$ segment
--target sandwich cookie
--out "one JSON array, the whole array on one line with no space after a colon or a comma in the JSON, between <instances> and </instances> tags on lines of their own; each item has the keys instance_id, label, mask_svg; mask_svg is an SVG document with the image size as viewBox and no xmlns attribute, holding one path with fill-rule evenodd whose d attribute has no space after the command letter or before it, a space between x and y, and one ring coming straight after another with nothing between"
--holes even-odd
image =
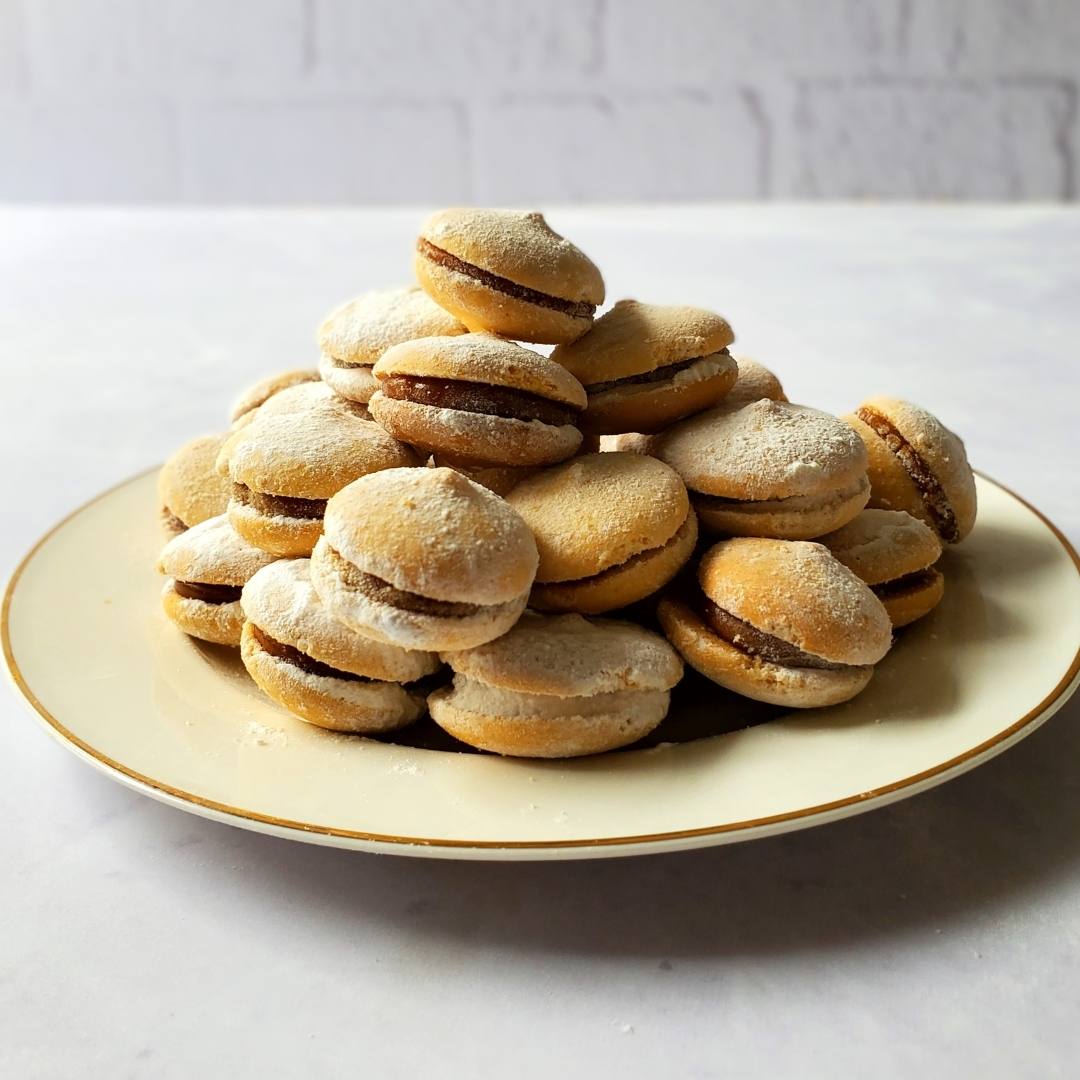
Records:
<instances>
[{"instance_id":1,"label":"sandwich cookie","mask_svg":"<svg viewBox=\"0 0 1080 1080\"><path fill-rule=\"evenodd\" d=\"M169 542L159 557L158 570L169 577L162 592L162 602L166 615L188 635L214 643L235 646L240 645L243 620L240 602L242 588L256 572L274 561L274 556L250 544L235 532L225 515L219 515L194 526Z\"/></svg>"},{"instance_id":2,"label":"sandwich cookie","mask_svg":"<svg viewBox=\"0 0 1080 1080\"><path fill-rule=\"evenodd\" d=\"M819 539L836 558L866 582L882 602L895 628L904 626L929 613L941 600L944 590L944 576L934 565L943 551L938 537L926 524L904 511L865 509L844 527Z\"/></svg>"},{"instance_id":3,"label":"sandwich cookie","mask_svg":"<svg viewBox=\"0 0 1080 1080\"><path fill-rule=\"evenodd\" d=\"M844 421L823 412L787 402L760 400L730 413L721 407L676 425L658 437L652 451L678 472L686 484L703 526L714 533L792 539L809 539L841 527L863 508L869 496L866 449Z\"/></svg>"},{"instance_id":4,"label":"sandwich cookie","mask_svg":"<svg viewBox=\"0 0 1080 1080\"><path fill-rule=\"evenodd\" d=\"M697 539L697 521L682 480L670 467L652 457L615 452L584 455L521 482L507 496L508 503L520 514L535 536L539 555L539 564L530 602L533 608L554 611L573 611L592 614L615 610L640 600L666 585L690 558Z\"/></svg>"},{"instance_id":5,"label":"sandwich cookie","mask_svg":"<svg viewBox=\"0 0 1080 1080\"><path fill-rule=\"evenodd\" d=\"M844 418L861 437L868 451L871 492L869 505L874 508L904 510L928 524L945 543L954 544L964 539L974 526L977 508L975 483L962 440L925 409L906 401L880 396L869 399Z\"/></svg>"},{"instance_id":6,"label":"sandwich cookie","mask_svg":"<svg viewBox=\"0 0 1080 1080\"><path fill-rule=\"evenodd\" d=\"M497 637L513 626L526 604L538 561L536 544L526 522L500 498L456 471L446 468L392 469L362 477L331 498L326 510L325 534L316 547L311 562L311 581L333 616L361 634L405 648L438 651L469 648Z\"/></svg>"},{"instance_id":7,"label":"sandwich cookie","mask_svg":"<svg viewBox=\"0 0 1080 1080\"><path fill-rule=\"evenodd\" d=\"M578 615L543 616L528 611L511 631L491 643L443 656L455 672L453 685L433 692L428 703L432 718L454 737L472 746L503 755L544 758L574 757L606 751L633 743L653 730L668 712L671 688L680 680L684 668L676 653L660 636L634 624L612 620L588 620Z\"/></svg>"},{"instance_id":8,"label":"sandwich cookie","mask_svg":"<svg viewBox=\"0 0 1080 1080\"><path fill-rule=\"evenodd\" d=\"M368 292L339 306L322 323L317 334L320 351L319 372L323 380L343 397L366 404L377 387L372 368L386 350L395 345L418 338L466 334L466 327L436 303L418 286Z\"/></svg>"},{"instance_id":9,"label":"sandwich cookie","mask_svg":"<svg viewBox=\"0 0 1080 1080\"><path fill-rule=\"evenodd\" d=\"M175 535L214 516L224 513L228 503L230 487L228 480L216 471L215 461L229 435L205 435L191 440L174 453L163 465L158 478L158 493L162 523L169 534Z\"/></svg>"},{"instance_id":10,"label":"sandwich cookie","mask_svg":"<svg viewBox=\"0 0 1080 1080\"><path fill-rule=\"evenodd\" d=\"M788 399L777 376L765 366L750 358L738 357L736 361L738 366L738 373L735 383L722 401L722 407L727 410L737 409L762 399L784 401Z\"/></svg>"},{"instance_id":11,"label":"sandwich cookie","mask_svg":"<svg viewBox=\"0 0 1080 1080\"><path fill-rule=\"evenodd\" d=\"M313 384L284 391L261 408L253 421L231 437L222 452L232 484L228 513L233 526L246 540L280 557L308 556L322 531L322 521L327 499L352 481L370 472L419 464L415 454L374 423L357 415L353 406L320 384L317 393ZM287 408L282 399L305 392L305 407Z\"/></svg>"},{"instance_id":12,"label":"sandwich cookie","mask_svg":"<svg viewBox=\"0 0 1080 1080\"><path fill-rule=\"evenodd\" d=\"M718 684L753 699L794 708L826 706L849 700L868 685L875 665L890 649L892 628L888 614L870 588L818 543L739 537L716 544L704 554L697 572L698 587L684 596L668 595L659 604L658 617L668 638L692 667Z\"/></svg>"},{"instance_id":13,"label":"sandwich cookie","mask_svg":"<svg viewBox=\"0 0 1080 1080\"><path fill-rule=\"evenodd\" d=\"M515 340L555 344L573 341L591 327L596 307L604 302L605 290L600 271L577 247L552 230L541 214L487 209L447 209L435 214L422 227L413 264L419 284L434 300L473 331L487 330Z\"/></svg>"},{"instance_id":14,"label":"sandwich cookie","mask_svg":"<svg viewBox=\"0 0 1080 1080\"><path fill-rule=\"evenodd\" d=\"M425 695L415 684L441 667L434 653L407 650L370 639L345 628L330 615L310 583L308 559L278 561L257 572L244 587L240 602L245 620L241 644L242 661L254 681L271 699L313 725L341 732L373 734L400 728L417 720L425 710Z\"/></svg>"},{"instance_id":15,"label":"sandwich cookie","mask_svg":"<svg viewBox=\"0 0 1080 1080\"><path fill-rule=\"evenodd\" d=\"M253 413L272 397L282 391L301 384L319 381L319 372L313 369L291 369L265 378L255 383L236 398L230 412L230 419L234 424L247 422L244 418L250 418Z\"/></svg>"},{"instance_id":16,"label":"sandwich cookie","mask_svg":"<svg viewBox=\"0 0 1080 1080\"><path fill-rule=\"evenodd\" d=\"M699 308L644 304L624 299L598 319L589 333L570 345L560 345L550 358L564 366L585 386L589 403L581 422L583 430L596 434L659 431L676 421L716 405L726 395L737 379L737 365L726 349L735 340L730 326L721 316Z\"/></svg>"},{"instance_id":17,"label":"sandwich cookie","mask_svg":"<svg viewBox=\"0 0 1080 1080\"><path fill-rule=\"evenodd\" d=\"M379 387L368 403L373 417L394 436L416 447L480 466L538 466L569 458L581 444L581 433L575 425L586 403L585 390L562 366L533 351L490 334L469 334L460 336L424 338L396 345L387 351L373 368Z\"/></svg>"}]
</instances>

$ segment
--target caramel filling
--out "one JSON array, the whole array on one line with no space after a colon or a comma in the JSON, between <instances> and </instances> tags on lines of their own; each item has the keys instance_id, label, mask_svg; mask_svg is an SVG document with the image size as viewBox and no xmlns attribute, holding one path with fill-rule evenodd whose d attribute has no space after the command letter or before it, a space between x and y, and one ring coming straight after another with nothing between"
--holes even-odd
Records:
<instances>
[{"instance_id":1,"label":"caramel filling","mask_svg":"<svg viewBox=\"0 0 1080 1080\"><path fill-rule=\"evenodd\" d=\"M167 506L163 506L160 511L162 523L166 529L177 534L185 532L188 528L183 521L172 512Z\"/></svg>"},{"instance_id":2,"label":"caramel filling","mask_svg":"<svg viewBox=\"0 0 1080 1080\"><path fill-rule=\"evenodd\" d=\"M380 388L385 397L436 407L524 421L536 421L555 426L572 424L576 415L576 409L529 392L506 387L487 385L442 378L396 374L380 380Z\"/></svg>"},{"instance_id":3,"label":"caramel filling","mask_svg":"<svg viewBox=\"0 0 1080 1080\"><path fill-rule=\"evenodd\" d=\"M342 671L324 663L293 647L279 641L264 632L252 622L252 632L262 649L269 654L309 674L324 677L356 682L371 681L362 676L349 672Z\"/></svg>"},{"instance_id":4,"label":"caramel filling","mask_svg":"<svg viewBox=\"0 0 1080 1080\"><path fill-rule=\"evenodd\" d=\"M245 485L233 483L232 497L238 502L253 509L262 514L274 517L285 517L309 520L319 520L323 518L327 501L273 495L254 491Z\"/></svg>"},{"instance_id":5,"label":"caramel filling","mask_svg":"<svg viewBox=\"0 0 1080 1080\"><path fill-rule=\"evenodd\" d=\"M458 258L421 237L417 242L417 251L430 261L447 269L471 278L496 291L513 298L579 318L592 318L596 305L583 301L572 301L535 290L518 284Z\"/></svg>"},{"instance_id":6,"label":"caramel filling","mask_svg":"<svg viewBox=\"0 0 1080 1080\"><path fill-rule=\"evenodd\" d=\"M932 567L923 570L911 573L889 581L870 586L871 590L882 600L894 598L903 594L916 591L934 584L939 576L939 572Z\"/></svg>"},{"instance_id":7,"label":"caramel filling","mask_svg":"<svg viewBox=\"0 0 1080 1080\"><path fill-rule=\"evenodd\" d=\"M959 539L959 531L953 510L942 485L928 465L915 448L883 414L864 406L857 409L855 415L874 431L886 444L891 452L896 456L918 490L929 515L936 530L947 543L956 543Z\"/></svg>"},{"instance_id":8,"label":"caramel filling","mask_svg":"<svg viewBox=\"0 0 1080 1080\"><path fill-rule=\"evenodd\" d=\"M441 601L398 589L382 579L364 572L344 558L335 550L328 546L327 550L335 569L345 584L373 601L385 604L406 611L429 616L459 618L474 615L482 609L477 604Z\"/></svg>"},{"instance_id":9,"label":"caramel filling","mask_svg":"<svg viewBox=\"0 0 1080 1080\"><path fill-rule=\"evenodd\" d=\"M357 362L352 362L340 359L336 357L330 356L329 358L333 367L346 370L371 369L372 365L371 363L361 361Z\"/></svg>"},{"instance_id":10,"label":"caramel filling","mask_svg":"<svg viewBox=\"0 0 1080 1080\"><path fill-rule=\"evenodd\" d=\"M741 651L771 663L790 668L806 668L826 670L844 670L851 666L828 661L804 652L788 642L763 632L721 608L706 597L702 596L700 612L708 626L721 638Z\"/></svg>"},{"instance_id":11,"label":"caramel filling","mask_svg":"<svg viewBox=\"0 0 1080 1080\"><path fill-rule=\"evenodd\" d=\"M587 385L586 392L591 396L610 390L629 386L661 382L672 379L680 372L687 369L701 361L704 357L698 356L657 368L651 371L618 379ZM727 355L729 351L725 348L718 353L709 355Z\"/></svg>"},{"instance_id":12,"label":"caramel filling","mask_svg":"<svg viewBox=\"0 0 1080 1080\"><path fill-rule=\"evenodd\" d=\"M173 587L177 594L188 599L198 600L211 605L219 605L237 601L241 598L242 586L215 584L174 580Z\"/></svg>"}]
</instances>

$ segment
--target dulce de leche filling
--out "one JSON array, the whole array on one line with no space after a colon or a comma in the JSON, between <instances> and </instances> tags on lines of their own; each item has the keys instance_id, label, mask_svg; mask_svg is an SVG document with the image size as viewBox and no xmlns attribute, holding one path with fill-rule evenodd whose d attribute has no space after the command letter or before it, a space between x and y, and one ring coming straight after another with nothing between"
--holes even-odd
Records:
<instances>
[{"instance_id":1,"label":"dulce de leche filling","mask_svg":"<svg viewBox=\"0 0 1080 1080\"><path fill-rule=\"evenodd\" d=\"M959 539L959 531L953 510L941 483L917 450L899 431L887 417L873 409L863 406L855 410L855 415L874 431L886 444L891 452L897 457L918 491L936 530L947 543L956 543Z\"/></svg>"},{"instance_id":2,"label":"dulce de leche filling","mask_svg":"<svg viewBox=\"0 0 1080 1080\"><path fill-rule=\"evenodd\" d=\"M355 682L363 682L372 681L362 676L337 669L318 660L301 651L274 638L252 623L252 634L265 652L309 674Z\"/></svg>"},{"instance_id":3,"label":"dulce de leche filling","mask_svg":"<svg viewBox=\"0 0 1080 1080\"><path fill-rule=\"evenodd\" d=\"M327 546L329 559L342 580L345 584L373 601L418 614L437 617L460 618L477 614L481 609L480 605L468 603L442 601L399 589L382 579L364 572L344 558L334 548Z\"/></svg>"},{"instance_id":4,"label":"dulce de leche filling","mask_svg":"<svg viewBox=\"0 0 1080 1080\"><path fill-rule=\"evenodd\" d=\"M940 575L936 569L931 567L884 582L870 586L871 590L881 599L889 599L933 585Z\"/></svg>"},{"instance_id":5,"label":"dulce de leche filling","mask_svg":"<svg viewBox=\"0 0 1080 1080\"><path fill-rule=\"evenodd\" d=\"M667 381L672 379L681 372L700 362L705 357L699 356L680 361L657 368L651 371L603 382L591 384L586 387L587 394L591 396L614 389L637 385ZM712 355L729 355L726 348Z\"/></svg>"},{"instance_id":6,"label":"dulce de leche filling","mask_svg":"<svg viewBox=\"0 0 1080 1080\"><path fill-rule=\"evenodd\" d=\"M319 520L323 518L326 507L326 500L315 500L274 495L254 491L245 485L234 482L231 496L238 502L253 509L266 516L295 518L309 520Z\"/></svg>"},{"instance_id":7,"label":"dulce de leche filling","mask_svg":"<svg viewBox=\"0 0 1080 1080\"><path fill-rule=\"evenodd\" d=\"M851 666L828 661L804 652L788 642L763 632L733 615L702 595L699 607L700 614L708 625L717 635L740 651L778 665L791 668L808 668L826 670L844 670Z\"/></svg>"},{"instance_id":8,"label":"dulce de leche filling","mask_svg":"<svg viewBox=\"0 0 1080 1080\"><path fill-rule=\"evenodd\" d=\"M172 585L176 593L184 598L198 600L211 605L219 605L237 601L241 598L242 586L212 584L179 580L175 580Z\"/></svg>"},{"instance_id":9,"label":"dulce de leche filling","mask_svg":"<svg viewBox=\"0 0 1080 1080\"><path fill-rule=\"evenodd\" d=\"M435 407L496 416L524 421L536 421L555 426L573 424L577 411L572 407L529 392L512 388L434 377L397 374L380 379L380 390L386 397Z\"/></svg>"},{"instance_id":10,"label":"dulce de leche filling","mask_svg":"<svg viewBox=\"0 0 1080 1080\"><path fill-rule=\"evenodd\" d=\"M595 305L582 301L573 301L541 292L518 284L458 258L421 237L417 242L417 251L430 261L447 269L471 278L504 295L579 318L592 318L595 312Z\"/></svg>"}]
</instances>

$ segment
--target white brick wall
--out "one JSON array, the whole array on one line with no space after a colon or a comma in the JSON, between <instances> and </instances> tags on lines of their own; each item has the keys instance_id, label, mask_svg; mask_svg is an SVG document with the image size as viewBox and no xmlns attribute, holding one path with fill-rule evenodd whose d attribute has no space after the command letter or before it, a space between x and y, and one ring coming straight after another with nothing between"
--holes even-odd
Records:
<instances>
[{"instance_id":1,"label":"white brick wall","mask_svg":"<svg viewBox=\"0 0 1080 1080\"><path fill-rule=\"evenodd\" d=\"M847 197L1076 199L1079 144L1080 0L0 0L0 200L248 202L530 202L572 200Z\"/></svg>"}]
</instances>

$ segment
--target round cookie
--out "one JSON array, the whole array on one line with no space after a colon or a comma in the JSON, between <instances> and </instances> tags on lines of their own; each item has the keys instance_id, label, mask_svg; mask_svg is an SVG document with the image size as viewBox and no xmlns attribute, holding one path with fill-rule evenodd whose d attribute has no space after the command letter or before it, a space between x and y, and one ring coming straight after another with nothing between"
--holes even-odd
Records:
<instances>
[{"instance_id":1,"label":"round cookie","mask_svg":"<svg viewBox=\"0 0 1080 1080\"><path fill-rule=\"evenodd\" d=\"M311 564L311 581L334 617L361 634L406 648L439 651L473 647L505 633L517 620L526 605L538 562L536 544L526 523L500 498L456 471L447 468L390 469L360 478L333 497L326 508L325 534L316 547Z\"/></svg>"},{"instance_id":2,"label":"round cookie","mask_svg":"<svg viewBox=\"0 0 1080 1080\"><path fill-rule=\"evenodd\" d=\"M635 624L611 620L588 620L578 615L543 616L528 611L508 634L477 648L449 653L444 656L455 672L453 685L434 692L429 699L430 714L440 726L467 744L502 755L545 758L573 757L602 752L633 743L653 730L667 714L671 688L681 679L683 667L674 650L659 636Z\"/></svg>"},{"instance_id":3,"label":"round cookie","mask_svg":"<svg viewBox=\"0 0 1080 1080\"><path fill-rule=\"evenodd\" d=\"M604 302L605 290L600 271L577 247L552 230L541 214L501 210L460 208L438 211L422 226L413 265L420 285L439 304L473 331L487 330L515 340L555 344L573 341L591 327L596 307Z\"/></svg>"},{"instance_id":4,"label":"round cookie","mask_svg":"<svg viewBox=\"0 0 1080 1080\"><path fill-rule=\"evenodd\" d=\"M293 369L263 378L248 388L235 399L230 411L230 420L235 424L251 414L272 397L284 390L298 385L319 381L319 371L306 369Z\"/></svg>"},{"instance_id":5,"label":"round cookie","mask_svg":"<svg viewBox=\"0 0 1080 1080\"><path fill-rule=\"evenodd\" d=\"M844 418L860 436L868 451L871 492L869 504L872 508L903 510L930 525L945 543L954 544L964 539L974 526L977 510L975 481L962 440L926 410L915 404L895 398L879 396L864 401L855 411Z\"/></svg>"},{"instance_id":6,"label":"round cookie","mask_svg":"<svg viewBox=\"0 0 1080 1080\"><path fill-rule=\"evenodd\" d=\"M343 626L330 615L310 583L308 559L278 561L257 572L244 587L240 602L246 620L241 643L242 660L254 681L271 699L311 724L341 732L373 734L398 729L417 720L425 710L425 694L411 685L437 671L441 663L433 653L406 650L367 638Z\"/></svg>"},{"instance_id":7,"label":"round cookie","mask_svg":"<svg viewBox=\"0 0 1080 1080\"><path fill-rule=\"evenodd\" d=\"M371 368L389 347L418 338L466 334L466 327L436 303L418 286L369 291L339 306L321 324L318 331L320 354L319 372L323 380L344 398L366 403L378 387Z\"/></svg>"},{"instance_id":8,"label":"round cookie","mask_svg":"<svg viewBox=\"0 0 1080 1080\"><path fill-rule=\"evenodd\" d=\"M368 403L373 417L396 437L423 450L446 455L478 466L521 467L550 464L571 457L582 441L576 422L586 402L583 388L564 368L538 353L490 334L468 334L456 337L423 338L393 346L373 368L379 387Z\"/></svg>"},{"instance_id":9,"label":"round cookie","mask_svg":"<svg viewBox=\"0 0 1080 1080\"><path fill-rule=\"evenodd\" d=\"M697 539L697 522L684 485L674 470L652 457L615 452L584 455L522 481L505 497L534 533L539 553L539 564L530 604L539 610L600 613L624 607L648 596L667 584L690 558Z\"/></svg>"},{"instance_id":10,"label":"round cookie","mask_svg":"<svg viewBox=\"0 0 1080 1080\"><path fill-rule=\"evenodd\" d=\"M778 378L773 372L753 359L737 356L738 374L734 384L723 400L722 407L729 410L740 408L759 400L765 399L784 401L788 399Z\"/></svg>"},{"instance_id":11,"label":"round cookie","mask_svg":"<svg viewBox=\"0 0 1080 1080\"><path fill-rule=\"evenodd\" d=\"M681 419L718 404L737 380L737 365L726 349L735 340L730 326L722 317L700 308L644 304L623 299L596 321L589 333L569 345L559 345L550 358L566 367L585 387L589 403L581 422L582 429L595 434L658 431Z\"/></svg>"},{"instance_id":12,"label":"round cookie","mask_svg":"<svg viewBox=\"0 0 1080 1080\"><path fill-rule=\"evenodd\" d=\"M860 577L882 602L895 628L904 626L929 613L941 600L944 590L944 576L934 565L942 553L941 542L929 526L906 512L877 509L863 509L850 523L819 539L836 558Z\"/></svg>"},{"instance_id":13,"label":"round cookie","mask_svg":"<svg viewBox=\"0 0 1080 1080\"><path fill-rule=\"evenodd\" d=\"M887 612L869 587L818 543L740 537L720 542L704 554L697 572L698 588L683 596L671 595L660 602L657 615L668 638L692 667L717 684L754 699L797 709L838 704L856 695L869 683L875 665L890 648L892 627Z\"/></svg>"},{"instance_id":14,"label":"round cookie","mask_svg":"<svg viewBox=\"0 0 1080 1080\"><path fill-rule=\"evenodd\" d=\"M188 635L213 643L235 646L240 644L243 616L240 604L241 589L257 571L273 562L275 557L250 544L235 532L225 515L219 515L195 525L166 544L159 558L158 569L169 578L162 591L162 605L167 616Z\"/></svg>"},{"instance_id":15,"label":"round cookie","mask_svg":"<svg viewBox=\"0 0 1080 1080\"><path fill-rule=\"evenodd\" d=\"M199 436L182 446L163 465L158 478L158 495L162 522L168 534L175 535L214 516L224 513L229 500L230 488L229 482L216 471L215 462L229 434Z\"/></svg>"},{"instance_id":16,"label":"round cookie","mask_svg":"<svg viewBox=\"0 0 1080 1080\"><path fill-rule=\"evenodd\" d=\"M657 437L651 451L678 472L690 490L692 501L703 526L714 533L790 539L809 539L831 531L846 523L863 508L869 496L866 449L843 420L804 406L762 399L738 410L716 409L677 424Z\"/></svg>"},{"instance_id":17,"label":"round cookie","mask_svg":"<svg viewBox=\"0 0 1080 1080\"><path fill-rule=\"evenodd\" d=\"M320 384L318 390L304 386L284 391L261 408L253 421L230 437L221 454L233 485L227 513L235 529L250 542L282 557L308 556L322 532L322 520L328 498L359 477L375 471L419 464L415 454L376 424L357 415L354 406ZM301 399L293 409L288 394Z\"/></svg>"}]
</instances>

